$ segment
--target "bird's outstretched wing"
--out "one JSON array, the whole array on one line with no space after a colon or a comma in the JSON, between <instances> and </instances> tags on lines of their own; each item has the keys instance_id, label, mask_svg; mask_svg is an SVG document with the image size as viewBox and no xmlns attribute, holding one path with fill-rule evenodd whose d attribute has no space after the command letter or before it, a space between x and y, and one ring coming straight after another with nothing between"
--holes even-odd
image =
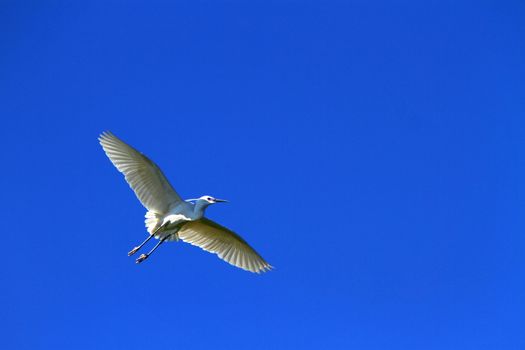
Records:
<instances>
[{"instance_id":1,"label":"bird's outstretched wing","mask_svg":"<svg viewBox=\"0 0 525 350\"><path fill-rule=\"evenodd\" d=\"M151 211L161 214L166 213L171 205L175 204L182 201L180 197L172 187L158 166L144 155L125 143L114 135L109 132L104 132L99 136L99 141L106 154L117 169L124 174L126 180L144 207Z\"/></svg>"},{"instance_id":2,"label":"bird's outstretched wing","mask_svg":"<svg viewBox=\"0 0 525 350\"><path fill-rule=\"evenodd\" d=\"M233 265L248 271L259 273L268 271L273 267L268 263L238 235L230 230L206 218L202 218L195 221L191 221L185 224L178 232L179 238L186 242L199 247L209 252L217 254L220 258Z\"/></svg>"}]
</instances>

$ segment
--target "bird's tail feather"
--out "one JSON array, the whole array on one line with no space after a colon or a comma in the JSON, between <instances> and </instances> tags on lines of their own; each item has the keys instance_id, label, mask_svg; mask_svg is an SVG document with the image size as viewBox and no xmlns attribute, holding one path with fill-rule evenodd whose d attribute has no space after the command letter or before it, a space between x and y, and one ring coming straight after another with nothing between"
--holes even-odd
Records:
<instances>
[{"instance_id":1,"label":"bird's tail feather","mask_svg":"<svg viewBox=\"0 0 525 350\"><path fill-rule=\"evenodd\" d=\"M146 220L145 221L145 225L147 229L147 231L151 234L161 226L162 222L161 223L162 215L159 214L152 211L148 211L145 215Z\"/></svg>"},{"instance_id":2,"label":"bird's tail feather","mask_svg":"<svg viewBox=\"0 0 525 350\"><path fill-rule=\"evenodd\" d=\"M178 235L175 234L177 230L172 228L170 230L166 227L162 227L164 218L164 215L156 213L152 211L148 211L145 216L146 218L145 223L147 230L150 235L154 233L154 238L159 239L165 238L168 235L167 241L178 241Z\"/></svg>"}]
</instances>

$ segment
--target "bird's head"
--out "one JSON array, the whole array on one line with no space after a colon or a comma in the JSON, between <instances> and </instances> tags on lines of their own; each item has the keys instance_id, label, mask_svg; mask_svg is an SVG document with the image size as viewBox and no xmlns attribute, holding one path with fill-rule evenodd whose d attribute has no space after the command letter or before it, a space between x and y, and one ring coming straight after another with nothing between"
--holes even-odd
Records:
<instances>
[{"instance_id":1,"label":"bird's head","mask_svg":"<svg viewBox=\"0 0 525 350\"><path fill-rule=\"evenodd\" d=\"M227 202L227 200L219 199L208 195L204 195L196 199L190 199L186 201L193 201L200 202L206 206L217 203Z\"/></svg>"},{"instance_id":2,"label":"bird's head","mask_svg":"<svg viewBox=\"0 0 525 350\"><path fill-rule=\"evenodd\" d=\"M213 197L208 195L204 195L199 198L199 200L202 200L208 202L210 204L220 203L223 202L227 202L227 200L219 199Z\"/></svg>"}]
</instances>

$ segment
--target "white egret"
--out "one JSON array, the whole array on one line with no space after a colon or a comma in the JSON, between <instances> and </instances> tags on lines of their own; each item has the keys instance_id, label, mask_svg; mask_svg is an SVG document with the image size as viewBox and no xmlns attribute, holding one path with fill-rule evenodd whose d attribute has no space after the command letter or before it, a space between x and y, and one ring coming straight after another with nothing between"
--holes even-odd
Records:
<instances>
[{"instance_id":1,"label":"white egret","mask_svg":"<svg viewBox=\"0 0 525 350\"><path fill-rule=\"evenodd\" d=\"M132 249L128 254L130 256L134 254L153 237L159 240L155 246L147 253L141 255L135 262L139 263L147 259L163 242L181 240L218 255L218 257L235 266L245 270L257 273L264 272L272 268L247 242L234 232L204 217L204 212L209 205L226 201L206 195L197 199L183 200L172 187L158 166L148 158L109 132L104 132L99 136L99 141L106 154L117 169L121 172L141 203L147 210L145 222L149 236L138 246Z\"/></svg>"}]
</instances>

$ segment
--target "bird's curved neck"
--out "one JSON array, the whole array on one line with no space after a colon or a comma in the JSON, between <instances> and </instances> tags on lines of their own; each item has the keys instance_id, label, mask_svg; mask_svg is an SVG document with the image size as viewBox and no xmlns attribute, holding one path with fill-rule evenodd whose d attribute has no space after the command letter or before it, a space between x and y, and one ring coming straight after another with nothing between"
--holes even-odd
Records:
<instances>
[{"instance_id":1,"label":"bird's curved neck","mask_svg":"<svg viewBox=\"0 0 525 350\"><path fill-rule=\"evenodd\" d=\"M206 202L208 201L200 200L198 200L195 202L193 216L197 219L202 217L203 216L204 216L205 209L207 208L210 203Z\"/></svg>"}]
</instances>

